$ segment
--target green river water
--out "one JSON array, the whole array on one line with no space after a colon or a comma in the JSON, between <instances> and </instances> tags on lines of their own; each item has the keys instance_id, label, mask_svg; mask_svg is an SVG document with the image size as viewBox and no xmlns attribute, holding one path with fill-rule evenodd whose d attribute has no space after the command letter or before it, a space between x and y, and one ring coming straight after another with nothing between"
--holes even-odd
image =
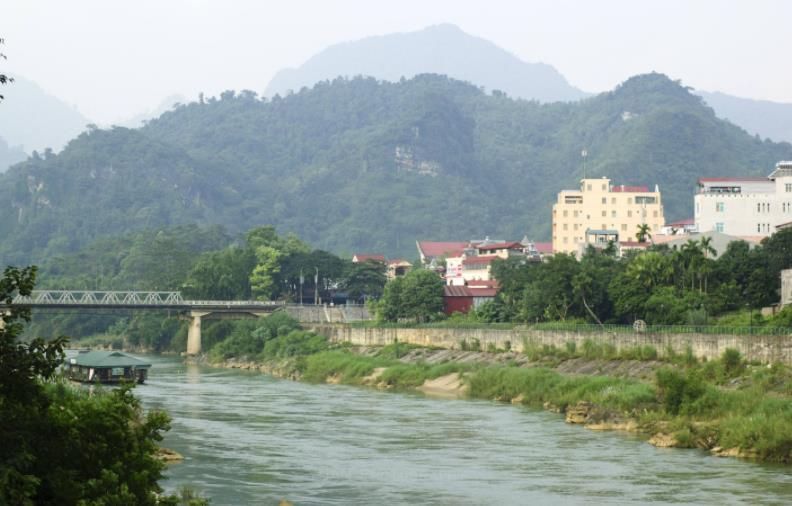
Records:
<instances>
[{"instance_id":1,"label":"green river water","mask_svg":"<svg viewBox=\"0 0 792 506\"><path fill-rule=\"evenodd\" d=\"M467 505L552 504L792 504L792 468L711 457L699 450L657 449L637 437L621 433L595 432L564 423L558 414L484 401L432 399L424 396L337 385L317 385L281 380L257 373L184 365L178 358L149 357L154 364L148 382L135 390L146 408L165 408L173 418L172 430L165 437L164 445L181 453L185 460L168 468L164 486L169 490L186 483L211 498L212 505L275 504L284 497L296 505L411 504Z\"/></svg>"}]
</instances>

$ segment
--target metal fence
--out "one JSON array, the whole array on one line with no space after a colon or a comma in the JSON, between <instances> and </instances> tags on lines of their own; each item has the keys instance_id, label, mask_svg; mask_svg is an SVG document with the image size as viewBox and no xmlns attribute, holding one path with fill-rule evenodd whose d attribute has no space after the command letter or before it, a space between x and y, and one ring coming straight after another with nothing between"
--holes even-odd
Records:
<instances>
[{"instance_id":1,"label":"metal fence","mask_svg":"<svg viewBox=\"0 0 792 506\"><path fill-rule=\"evenodd\" d=\"M747 336L753 335L762 336L792 336L792 328L780 327L750 326L681 325L647 325L639 327L621 324L585 324L558 322L548 322L533 324L502 323L458 322L446 321L427 323L359 321L350 324L357 327L392 328L432 328L496 330L549 331L558 331L585 334L603 333L626 334L701 334Z\"/></svg>"}]
</instances>

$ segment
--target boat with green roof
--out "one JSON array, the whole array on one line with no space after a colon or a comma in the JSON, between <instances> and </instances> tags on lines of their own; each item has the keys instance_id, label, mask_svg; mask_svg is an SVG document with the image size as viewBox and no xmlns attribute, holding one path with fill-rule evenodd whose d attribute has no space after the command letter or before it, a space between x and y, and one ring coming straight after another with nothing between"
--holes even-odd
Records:
<instances>
[{"instance_id":1,"label":"boat with green roof","mask_svg":"<svg viewBox=\"0 0 792 506\"><path fill-rule=\"evenodd\" d=\"M64 375L68 378L79 382L112 384L126 381L144 383L147 377L151 364L138 358L119 351L82 351L75 356L67 358L63 367Z\"/></svg>"}]
</instances>

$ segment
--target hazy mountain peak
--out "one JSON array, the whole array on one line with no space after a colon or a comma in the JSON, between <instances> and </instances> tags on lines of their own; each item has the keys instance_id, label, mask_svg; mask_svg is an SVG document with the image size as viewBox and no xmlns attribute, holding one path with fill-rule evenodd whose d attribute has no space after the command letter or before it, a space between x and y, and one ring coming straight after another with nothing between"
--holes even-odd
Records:
<instances>
[{"instance_id":1,"label":"hazy mountain peak","mask_svg":"<svg viewBox=\"0 0 792 506\"><path fill-rule=\"evenodd\" d=\"M393 81L425 73L442 74L482 86L489 90L497 89L515 97L546 102L576 100L585 96L584 92L570 85L560 73L551 66L543 63L527 63L491 42L468 34L454 24L438 24L417 31L376 36L330 46L312 57L298 68L281 70L271 81L265 92L269 96L312 86L317 82L342 76L368 75L382 80Z\"/></svg>"},{"instance_id":2,"label":"hazy mountain peak","mask_svg":"<svg viewBox=\"0 0 792 506\"><path fill-rule=\"evenodd\" d=\"M81 132L89 122L78 110L46 92L36 83L15 74L14 82L3 89L5 99L0 106L0 135L11 145L22 145L27 152L49 148L58 151L71 139Z\"/></svg>"}]
</instances>

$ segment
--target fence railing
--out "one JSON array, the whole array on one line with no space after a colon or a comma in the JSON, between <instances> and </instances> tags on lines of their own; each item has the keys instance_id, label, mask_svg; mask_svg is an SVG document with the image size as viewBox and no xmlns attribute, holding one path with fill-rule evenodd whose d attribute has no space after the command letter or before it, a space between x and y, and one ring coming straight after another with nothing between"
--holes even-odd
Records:
<instances>
[{"instance_id":1,"label":"fence railing","mask_svg":"<svg viewBox=\"0 0 792 506\"><path fill-rule=\"evenodd\" d=\"M697 325L646 325L637 328L633 325L615 324L583 324L559 322L548 322L533 324L505 323L488 323L445 321L425 323L361 321L349 323L352 327L367 328L429 328L497 330L548 331L560 331L584 334L603 333L630 334L701 334L747 336L753 335L762 336L792 336L792 328L783 327L749 326Z\"/></svg>"}]
</instances>

